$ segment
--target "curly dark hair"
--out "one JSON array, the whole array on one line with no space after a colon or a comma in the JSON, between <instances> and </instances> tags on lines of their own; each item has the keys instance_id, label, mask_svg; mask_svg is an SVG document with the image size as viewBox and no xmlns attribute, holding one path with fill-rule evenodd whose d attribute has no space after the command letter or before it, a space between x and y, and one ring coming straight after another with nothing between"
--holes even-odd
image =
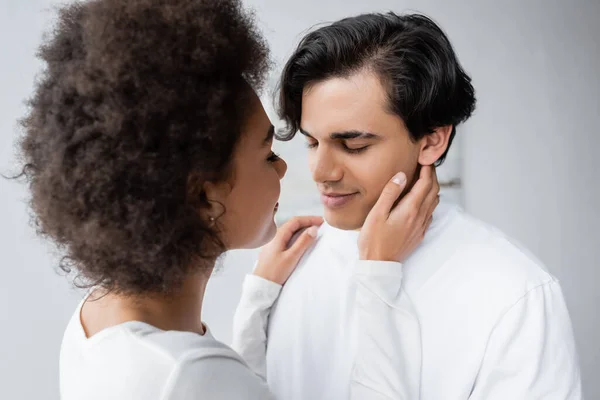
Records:
<instances>
[{"instance_id":1,"label":"curly dark hair","mask_svg":"<svg viewBox=\"0 0 600 400\"><path fill-rule=\"evenodd\" d=\"M279 140L291 140L300 128L303 89L312 84L335 77L346 77L367 68L377 73L387 87L389 108L391 112L399 116L405 123L413 140L417 140L442 126L453 125L447 149L435 165L443 164L456 132L456 126L469 118L474 111L476 103L475 92L470 78L461 66L449 40L439 26L432 19L420 14L399 15L390 12L385 14L373 13L343 19L309 33L303 38L284 68L280 82L279 115L288 125L278 135Z\"/></svg>"},{"instance_id":2,"label":"curly dark hair","mask_svg":"<svg viewBox=\"0 0 600 400\"><path fill-rule=\"evenodd\" d=\"M178 287L189 273L203 268L225 250L217 227L211 226L198 212L209 203L201 189L203 181L225 179L231 172L231 159L244 122L252 90L260 91L269 66L268 47L255 27L253 14L244 10L239 0L92 0L59 7L57 24L41 45L37 55L46 65L28 102L28 113L21 121L23 132L20 144L23 172L31 192L30 204L38 233L52 240L64 255L60 267L67 272L75 269L80 287L102 286L111 291L132 294L147 292L167 293Z\"/></svg>"}]
</instances>

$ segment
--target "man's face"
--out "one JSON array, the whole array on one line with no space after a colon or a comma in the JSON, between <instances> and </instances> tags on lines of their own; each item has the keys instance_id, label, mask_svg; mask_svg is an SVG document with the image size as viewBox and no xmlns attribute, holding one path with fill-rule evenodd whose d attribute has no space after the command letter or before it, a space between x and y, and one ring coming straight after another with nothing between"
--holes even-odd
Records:
<instances>
[{"instance_id":1,"label":"man's face","mask_svg":"<svg viewBox=\"0 0 600 400\"><path fill-rule=\"evenodd\" d=\"M378 77L373 72L363 71L346 78L332 78L305 88L302 99L301 130L309 145L309 167L320 192L325 209L324 216L328 223L337 228L347 230L359 229L388 181L398 172L402 171L408 176L409 188L418 165L420 143L412 141L402 119L388 110L386 93Z\"/></svg>"}]
</instances>

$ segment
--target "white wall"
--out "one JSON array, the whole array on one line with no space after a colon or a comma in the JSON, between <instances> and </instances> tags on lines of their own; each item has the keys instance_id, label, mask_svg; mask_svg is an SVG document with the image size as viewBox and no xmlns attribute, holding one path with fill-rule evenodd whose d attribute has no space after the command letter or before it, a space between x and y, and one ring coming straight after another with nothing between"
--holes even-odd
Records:
<instances>
[{"instance_id":1,"label":"white wall","mask_svg":"<svg viewBox=\"0 0 600 400\"><path fill-rule=\"evenodd\" d=\"M330 0L251 0L279 63L289 55L300 34L313 24L373 10L423 11L438 21L448 33L467 71L472 74L479 100L477 113L461 132L465 205L469 211L512 234L548 264L549 269L561 279L574 324L584 373L584 387L587 399L600 399L600 382L595 378L600 372L600 347L595 339L600 325L598 271L600 256L600 214L597 209L600 197L598 172L591 155L600 145L597 129L600 92L600 49L593 43L600 35L596 20L600 15L600 1L556 1L408 0L336 1ZM0 241L2 274L0 294L0 399L57 399L57 359L62 331L80 296L54 270L56 261L28 227L23 186L0 179ZM33 56L42 31L52 13L42 11L52 0L0 0L0 53L2 60L0 83L0 173L12 170L16 118L23 114L22 100L29 94L38 65ZM209 286L203 317L218 337L229 342L231 319L244 273L252 267L255 251L231 253ZM302 146L298 141L277 146L290 163L289 179L283 185L288 194L297 180L308 181Z\"/></svg>"},{"instance_id":2,"label":"white wall","mask_svg":"<svg viewBox=\"0 0 600 400\"><path fill-rule=\"evenodd\" d=\"M57 389L58 353L63 329L76 301L76 297L64 280L57 276L47 255L47 249L35 236L28 224L28 217L24 206L25 192L23 186L0 178L0 280L0 399L58 399ZM13 144L16 134L16 119L23 114L22 100L27 96L32 86L32 79L38 67L33 55L40 37L43 22L49 16L39 12L41 1L16 1L0 0L0 172L5 174L13 171Z\"/></svg>"}]
</instances>

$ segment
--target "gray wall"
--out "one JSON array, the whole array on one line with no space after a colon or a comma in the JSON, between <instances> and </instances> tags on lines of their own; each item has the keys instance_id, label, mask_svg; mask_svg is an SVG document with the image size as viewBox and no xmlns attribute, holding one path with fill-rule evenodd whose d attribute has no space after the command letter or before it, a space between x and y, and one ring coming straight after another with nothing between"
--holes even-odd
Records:
<instances>
[{"instance_id":1,"label":"gray wall","mask_svg":"<svg viewBox=\"0 0 600 400\"><path fill-rule=\"evenodd\" d=\"M438 21L448 33L466 69L472 74L479 99L477 114L462 130L463 200L469 212L495 224L530 248L561 279L574 324L584 375L584 387L587 399L600 399L600 382L595 378L600 372L600 346L595 338L600 327L598 268L600 253L598 200L600 196L598 170L591 155L600 145L597 131L600 93L600 49L593 43L600 35L596 20L600 15L600 1L521 1L433 0L407 1L251 0L279 63L286 58L302 32L313 24L372 10L423 11ZM80 296L55 270L56 259L29 228L23 186L0 179L0 242L3 272L0 289L0 399L58 399L57 362L62 331ZM51 0L0 0L0 47L2 58L0 85L0 172L10 171L14 162L13 141L16 135L15 120L24 113L21 100L29 94L38 65L32 54L51 15L47 10ZM209 286L203 317L218 337L229 342L231 319L244 273L251 268L255 254L254 250L229 254ZM308 180L303 149L298 141L277 146L290 162L290 177L283 186L289 192L295 179Z\"/></svg>"}]
</instances>

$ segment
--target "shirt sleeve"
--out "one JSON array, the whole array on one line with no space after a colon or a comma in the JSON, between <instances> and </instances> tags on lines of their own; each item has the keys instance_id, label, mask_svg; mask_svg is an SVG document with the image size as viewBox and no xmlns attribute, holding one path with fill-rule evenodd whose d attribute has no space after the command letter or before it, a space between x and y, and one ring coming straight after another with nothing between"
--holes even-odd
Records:
<instances>
[{"instance_id":1,"label":"shirt sleeve","mask_svg":"<svg viewBox=\"0 0 600 400\"><path fill-rule=\"evenodd\" d=\"M357 330L352 334L357 340L356 357L351 379L350 395L351 399L396 400L416 400L420 399L421 367L422 354L420 326L416 312L410 299L402 287L402 264L395 262L371 261L358 261L355 265L353 279L356 284L356 291L354 311L356 324L351 328Z\"/></svg>"},{"instance_id":2,"label":"shirt sleeve","mask_svg":"<svg viewBox=\"0 0 600 400\"><path fill-rule=\"evenodd\" d=\"M350 384L350 399L371 399L418 400L420 393L421 367L421 350L420 327L412 304L408 296L401 286L402 276L402 264L395 262L367 261L357 261L353 268L352 284L356 291L356 296L351 296L354 303L348 305L354 315L355 325L346 328L354 331L349 334L357 339L357 351ZM238 352L257 374L264 379L266 375L267 328L269 313L281 290L281 286L249 274L243 284L242 297L234 318L233 348Z\"/></svg>"},{"instance_id":3,"label":"shirt sleeve","mask_svg":"<svg viewBox=\"0 0 600 400\"><path fill-rule=\"evenodd\" d=\"M479 374L470 398L472 400L534 400L539 399L578 400L582 399L581 381L575 345L568 311L558 282L553 280L530 291L508 310L504 313L491 334Z\"/></svg>"},{"instance_id":4,"label":"shirt sleeve","mask_svg":"<svg viewBox=\"0 0 600 400\"><path fill-rule=\"evenodd\" d=\"M218 400L275 400L265 382L253 373L235 354L228 355L216 350L214 354L203 354L198 357L189 357L176 365L166 385L164 394L159 398L165 400L201 400L205 399Z\"/></svg>"},{"instance_id":5,"label":"shirt sleeve","mask_svg":"<svg viewBox=\"0 0 600 400\"><path fill-rule=\"evenodd\" d=\"M266 381L266 365L267 331L268 320L271 309L278 297L282 288L280 285L255 275L250 274L245 277L242 288L241 298L235 313L233 323L233 331L232 348L239 353L254 372Z\"/></svg>"}]
</instances>

